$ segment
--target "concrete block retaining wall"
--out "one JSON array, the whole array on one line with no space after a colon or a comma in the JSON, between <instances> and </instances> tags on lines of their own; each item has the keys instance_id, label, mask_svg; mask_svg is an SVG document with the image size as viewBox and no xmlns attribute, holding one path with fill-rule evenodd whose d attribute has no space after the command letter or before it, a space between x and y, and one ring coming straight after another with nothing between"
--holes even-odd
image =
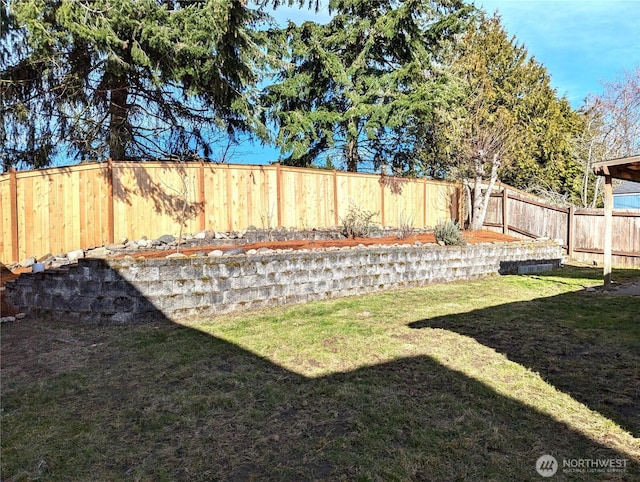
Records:
<instances>
[{"instance_id":1,"label":"concrete block retaining wall","mask_svg":"<svg viewBox=\"0 0 640 482\"><path fill-rule=\"evenodd\" d=\"M158 319L159 315L171 318L196 315L204 316L245 309L370 293L380 290L483 277L497 273L535 272L560 265L563 251L558 244L547 242L521 242L517 243L492 243L453 247L426 245L375 246L316 251L297 251L248 255L161 259L80 259L78 264L68 268L21 276L15 282L7 283L7 299L11 305L31 315L91 322L132 322Z\"/></svg>"}]
</instances>

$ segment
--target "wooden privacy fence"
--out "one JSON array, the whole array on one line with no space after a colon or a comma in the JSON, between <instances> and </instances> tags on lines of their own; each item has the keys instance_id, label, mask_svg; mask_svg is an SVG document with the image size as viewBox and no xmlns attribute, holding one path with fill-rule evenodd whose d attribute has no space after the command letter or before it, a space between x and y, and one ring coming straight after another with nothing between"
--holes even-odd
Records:
<instances>
[{"instance_id":1,"label":"wooden privacy fence","mask_svg":"<svg viewBox=\"0 0 640 482\"><path fill-rule=\"evenodd\" d=\"M604 210L556 206L505 185L501 184L498 192L492 194L485 221L485 227L522 238L533 238L544 237L561 240L569 257L579 261L590 261L602 262L604 245ZM612 263L619 266L640 267L640 211L623 210L613 212L613 224Z\"/></svg>"},{"instance_id":2,"label":"wooden privacy fence","mask_svg":"<svg viewBox=\"0 0 640 482\"><path fill-rule=\"evenodd\" d=\"M156 238L164 234L178 234L183 220L185 234L206 230L239 231L252 225L258 228L290 227L299 229L337 226L352 206L378 214L376 221L384 226L412 225L417 228L433 226L441 221L458 219L461 191L458 184L444 182L271 165L238 165L232 164L112 161L30 171L13 171L0 175L0 260L7 263L28 257L91 247L116 242L122 239Z\"/></svg>"}]
</instances>

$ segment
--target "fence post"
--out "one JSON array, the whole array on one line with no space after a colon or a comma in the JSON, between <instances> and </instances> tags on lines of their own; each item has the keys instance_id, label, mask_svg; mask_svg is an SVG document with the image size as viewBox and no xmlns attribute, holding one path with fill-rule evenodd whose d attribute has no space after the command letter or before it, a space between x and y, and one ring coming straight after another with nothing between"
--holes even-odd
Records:
<instances>
[{"instance_id":1,"label":"fence post","mask_svg":"<svg viewBox=\"0 0 640 482\"><path fill-rule=\"evenodd\" d=\"M333 173L333 185L334 197L333 201L334 211L334 215L335 223L336 227L339 226L339 216L338 209L339 211L338 198L337 173L337 172L334 168Z\"/></svg>"},{"instance_id":2,"label":"fence post","mask_svg":"<svg viewBox=\"0 0 640 482\"><path fill-rule=\"evenodd\" d=\"M201 204L201 208L199 214L199 227L200 231L204 231L206 228L206 210L205 187L205 174L204 161L200 158L200 167L199 172L200 176L199 183L199 198L198 200Z\"/></svg>"},{"instance_id":3,"label":"fence post","mask_svg":"<svg viewBox=\"0 0 640 482\"><path fill-rule=\"evenodd\" d=\"M509 231L508 200L508 193L507 186L503 185L502 208L503 233L508 235Z\"/></svg>"},{"instance_id":4,"label":"fence post","mask_svg":"<svg viewBox=\"0 0 640 482\"><path fill-rule=\"evenodd\" d=\"M113 163L112 159L108 157L107 166L107 194L108 198L107 207L108 210L107 215L107 229L108 243L114 243L115 236L114 213L114 186Z\"/></svg>"},{"instance_id":5,"label":"fence post","mask_svg":"<svg viewBox=\"0 0 640 482\"><path fill-rule=\"evenodd\" d=\"M277 205L277 219L278 227L282 227L282 198L281 194L282 188L282 177L281 166L278 162L276 165L276 183Z\"/></svg>"},{"instance_id":6,"label":"fence post","mask_svg":"<svg viewBox=\"0 0 640 482\"><path fill-rule=\"evenodd\" d=\"M385 224L385 182L384 175L380 173L380 181L379 183L381 187L381 224L384 228Z\"/></svg>"},{"instance_id":7,"label":"fence post","mask_svg":"<svg viewBox=\"0 0 640 482\"><path fill-rule=\"evenodd\" d=\"M234 229L233 216L234 214L233 209L232 174L230 165L225 164L225 170L224 168L225 176L226 205L227 217L227 229L230 233Z\"/></svg>"},{"instance_id":8,"label":"fence post","mask_svg":"<svg viewBox=\"0 0 640 482\"><path fill-rule=\"evenodd\" d=\"M12 261L19 262L19 250L18 223L17 200L17 178L16 169L12 167L9 171L10 179L9 185L10 187L10 214L11 224L10 222L11 230L12 254Z\"/></svg>"},{"instance_id":9,"label":"fence post","mask_svg":"<svg viewBox=\"0 0 640 482\"><path fill-rule=\"evenodd\" d=\"M426 178L423 178L423 228L426 228L427 224L427 182ZM458 202L457 206L459 207L459 199Z\"/></svg>"},{"instance_id":10,"label":"fence post","mask_svg":"<svg viewBox=\"0 0 640 482\"><path fill-rule=\"evenodd\" d=\"M613 235L612 231L613 217L613 193L612 178L609 174L605 176L604 193L605 200L604 215L605 226L604 229L604 245L603 249L604 253L603 271L604 281L604 286L606 289L610 289L612 284L612 241Z\"/></svg>"},{"instance_id":11,"label":"fence post","mask_svg":"<svg viewBox=\"0 0 640 482\"><path fill-rule=\"evenodd\" d=\"M574 225L575 206L571 205L568 212L567 231L567 255L570 259L573 255L574 243L574 237L575 223Z\"/></svg>"},{"instance_id":12,"label":"fence post","mask_svg":"<svg viewBox=\"0 0 640 482\"><path fill-rule=\"evenodd\" d=\"M457 203L458 219L458 223L461 227L465 226L469 214L466 210L466 190L464 189L464 185L460 182L458 182L457 187Z\"/></svg>"}]
</instances>

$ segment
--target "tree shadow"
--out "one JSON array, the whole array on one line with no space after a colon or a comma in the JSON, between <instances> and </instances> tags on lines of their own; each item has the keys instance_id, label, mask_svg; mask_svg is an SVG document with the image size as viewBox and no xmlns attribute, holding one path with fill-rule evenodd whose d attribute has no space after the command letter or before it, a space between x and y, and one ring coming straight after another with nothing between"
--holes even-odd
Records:
<instances>
[{"instance_id":1,"label":"tree shadow","mask_svg":"<svg viewBox=\"0 0 640 482\"><path fill-rule=\"evenodd\" d=\"M173 177L177 174L176 182L158 181L152 176L144 163L131 167L124 165L115 164L112 170L105 170L104 175L109 178L107 182L112 182L114 198L133 206L133 197L141 196L153 202L153 208L156 213L170 216L177 223L184 223L195 218L204 210L205 202L192 200L198 197L197 188L197 174L190 171L200 163L171 162L166 164ZM125 180L127 175L133 177L133 182Z\"/></svg>"},{"instance_id":2,"label":"tree shadow","mask_svg":"<svg viewBox=\"0 0 640 482\"><path fill-rule=\"evenodd\" d=\"M601 292L583 291L519 302L413 322L409 326L416 329L437 328L448 330L469 337L505 355L511 360L539 373L548 383L594 410L613 420L636 437L640 436L640 317L640 297L617 296ZM577 270L562 276L598 279L594 269ZM563 283L552 274L538 274L539 279L547 279L549 283ZM593 313L598 313L598 321L594 322ZM629 275L637 274L637 270L630 270Z\"/></svg>"}]
</instances>

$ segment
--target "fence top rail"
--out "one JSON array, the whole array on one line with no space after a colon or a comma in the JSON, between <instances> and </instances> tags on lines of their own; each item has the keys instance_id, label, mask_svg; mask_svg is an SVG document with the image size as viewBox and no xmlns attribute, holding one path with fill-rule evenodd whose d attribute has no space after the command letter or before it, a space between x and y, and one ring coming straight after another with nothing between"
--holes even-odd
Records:
<instances>
[{"instance_id":1,"label":"fence top rail","mask_svg":"<svg viewBox=\"0 0 640 482\"><path fill-rule=\"evenodd\" d=\"M445 181L422 178L407 178L371 173L363 173L315 168L307 168L291 166L284 166L276 163L272 164L237 164L196 161L186 161L182 162L167 160L133 161L123 160L124 161L113 160L109 161L95 161L65 166L60 166L20 171L13 171L18 178L23 178L56 175L62 173L70 173L86 170L104 169L108 167L115 169L167 168L178 165L189 168L198 168L203 167L211 169L238 170L253 170L258 169L266 171L275 171L301 173L308 173L322 175L331 175L355 177L366 179L387 179L404 183L424 183L448 186L459 186L458 182ZM8 180L13 173L9 171L0 174L0 181Z\"/></svg>"},{"instance_id":2,"label":"fence top rail","mask_svg":"<svg viewBox=\"0 0 640 482\"><path fill-rule=\"evenodd\" d=\"M604 208L582 208L576 210L574 214L577 216L604 216ZM622 217L640 217L640 211L634 210L613 210L613 216Z\"/></svg>"},{"instance_id":3,"label":"fence top rail","mask_svg":"<svg viewBox=\"0 0 640 482\"><path fill-rule=\"evenodd\" d=\"M71 174L75 172L97 170L108 168L106 162L92 162L90 163L84 163L67 166L60 166L28 170L12 171L18 179L37 177L51 176L59 174ZM2 181L10 178L12 174L11 170L0 174L0 181Z\"/></svg>"}]
</instances>

